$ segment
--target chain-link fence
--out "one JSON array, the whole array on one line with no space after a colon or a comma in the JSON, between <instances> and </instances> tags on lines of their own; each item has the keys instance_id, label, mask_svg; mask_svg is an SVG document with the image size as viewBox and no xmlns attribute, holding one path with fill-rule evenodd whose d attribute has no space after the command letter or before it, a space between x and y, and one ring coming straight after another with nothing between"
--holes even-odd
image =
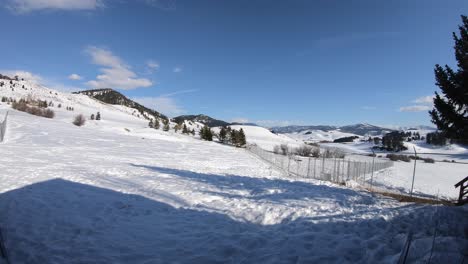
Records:
<instances>
[{"instance_id":1,"label":"chain-link fence","mask_svg":"<svg viewBox=\"0 0 468 264\"><path fill-rule=\"evenodd\" d=\"M264 160L287 172L291 176L315 179L339 183L343 183L350 180L354 181L363 186L367 186L372 187L374 174L380 173L384 170L393 166L393 162L370 157L362 156L358 158L330 158L322 157L318 158L310 157L305 157L294 155L283 155L265 150L255 145L250 145L246 148L254 154Z\"/></svg>"},{"instance_id":2,"label":"chain-link fence","mask_svg":"<svg viewBox=\"0 0 468 264\"><path fill-rule=\"evenodd\" d=\"M3 142L5 136L7 124L8 112L7 112L3 121L3 122L0 123L0 142Z\"/></svg>"}]
</instances>

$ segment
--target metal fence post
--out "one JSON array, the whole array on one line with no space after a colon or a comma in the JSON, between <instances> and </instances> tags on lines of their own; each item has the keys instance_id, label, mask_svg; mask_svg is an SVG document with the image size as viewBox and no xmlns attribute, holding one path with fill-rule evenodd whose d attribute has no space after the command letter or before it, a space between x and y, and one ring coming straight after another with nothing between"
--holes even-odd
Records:
<instances>
[{"instance_id":1,"label":"metal fence post","mask_svg":"<svg viewBox=\"0 0 468 264\"><path fill-rule=\"evenodd\" d=\"M372 148L373 156L372 165L371 180L371 191L373 188L373 182L374 168L375 156L376 156L374 151Z\"/></svg>"},{"instance_id":2,"label":"metal fence post","mask_svg":"<svg viewBox=\"0 0 468 264\"><path fill-rule=\"evenodd\" d=\"M414 151L415 155L414 166L413 174L412 183L410 194L411 198L413 194L414 181L415 179L416 166L417 158L417 153L415 147L413 146Z\"/></svg>"}]
</instances>

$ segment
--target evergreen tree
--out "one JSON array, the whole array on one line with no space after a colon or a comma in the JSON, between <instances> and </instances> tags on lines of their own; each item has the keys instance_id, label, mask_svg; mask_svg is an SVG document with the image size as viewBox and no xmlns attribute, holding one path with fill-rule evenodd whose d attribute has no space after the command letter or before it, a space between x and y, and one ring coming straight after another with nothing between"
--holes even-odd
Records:
<instances>
[{"instance_id":1,"label":"evergreen tree","mask_svg":"<svg viewBox=\"0 0 468 264\"><path fill-rule=\"evenodd\" d=\"M160 123L158 119L156 118L154 121L153 128L158 129L160 128Z\"/></svg>"},{"instance_id":2,"label":"evergreen tree","mask_svg":"<svg viewBox=\"0 0 468 264\"><path fill-rule=\"evenodd\" d=\"M148 123L149 128L154 128L154 126L153 119L150 119L149 124Z\"/></svg>"},{"instance_id":3,"label":"evergreen tree","mask_svg":"<svg viewBox=\"0 0 468 264\"><path fill-rule=\"evenodd\" d=\"M191 132L192 135L194 136L196 133L194 129L192 129Z\"/></svg>"},{"instance_id":4,"label":"evergreen tree","mask_svg":"<svg viewBox=\"0 0 468 264\"><path fill-rule=\"evenodd\" d=\"M91 120L95 120L95 115L93 114L91 114L90 118Z\"/></svg>"},{"instance_id":5,"label":"evergreen tree","mask_svg":"<svg viewBox=\"0 0 468 264\"><path fill-rule=\"evenodd\" d=\"M238 143L238 131L234 129L233 128L230 132L230 138L231 144L235 145L236 147Z\"/></svg>"},{"instance_id":6,"label":"evergreen tree","mask_svg":"<svg viewBox=\"0 0 468 264\"><path fill-rule=\"evenodd\" d=\"M225 143L227 138L227 132L225 128L223 127L222 127L219 133L219 138L220 142Z\"/></svg>"},{"instance_id":7,"label":"evergreen tree","mask_svg":"<svg viewBox=\"0 0 468 264\"><path fill-rule=\"evenodd\" d=\"M174 129L176 133L181 129L181 125L180 124L176 124L174 127Z\"/></svg>"},{"instance_id":8,"label":"evergreen tree","mask_svg":"<svg viewBox=\"0 0 468 264\"><path fill-rule=\"evenodd\" d=\"M239 132L238 133L238 141L237 146L241 147L246 145L247 144L246 139L245 133L244 132L242 128L241 128Z\"/></svg>"},{"instance_id":9,"label":"evergreen tree","mask_svg":"<svg viewBox=\"0 0 468 264\"><path fill-rule=\"evenodd\" d=\"M439 93L435 91L434 108L430 113L433 123L437 126L439 130L446 134L446 136L459 142L468 144L468 16L462 16L463 25L459 26L460 36L457 36L454 31L453 38L455 42L455 55L458 67L457 71L453 70L448 66L443 67L437 64L434 69L436 81L436 85L441 89L443 96L439 95Z\"/></svg>"},{"instance_id":10,"label":"evergreen tree","mask_svg":"<svg viewBox=\"0 0 468 264\"><path fill-rule=\"evenodd\" d=\"M101 120L101 117L100 112L97 112L96 116L96 120Z\"/></svg>"},{"instance_id":11,"label":"evergreen tree","mask_svg":"<svg viewBox=\"0 0 468 264\"><path fill-rule=\"evenodd\" d=\"M200 135L201 139L209 141L212 141L213 135L213 134L210 128L206 125L200 130Z\"/></svg>"}]
</instances>

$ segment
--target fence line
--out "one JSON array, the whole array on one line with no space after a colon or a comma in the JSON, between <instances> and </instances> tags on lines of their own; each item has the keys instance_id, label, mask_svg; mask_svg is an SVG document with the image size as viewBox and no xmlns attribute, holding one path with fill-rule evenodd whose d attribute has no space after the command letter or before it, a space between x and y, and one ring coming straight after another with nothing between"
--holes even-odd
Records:
<instances>
[{"instance_id":1,"label":"fence line","mask_svg":"<svg viewBox=\"0 0 468 264\"><path fill-rule=\"evenodd\" d=\"M0 142L3 142L5 136L7 124L8 112L7 112L3 121L3 122L0 123Z\"/></svg>"},{"instance_id":2,"label":"fence line","mask_svg":"<svg viewBox=\"0 0 468 264\"><path fill-rule=\"evenodd\" d=\"M250 145L246 148L254 154L264 160L287 172L290 175L305 178L310 178L338 183L343 183L349 180L352 180L364 186L367 184L372 184L374 173L393 166L393 161L374 160L372 157L367 160L356 160L341 158L324 158L305 157L294 155L283 155L274 153L263 149L255 145Z\"/></svg>"}]
</instances>

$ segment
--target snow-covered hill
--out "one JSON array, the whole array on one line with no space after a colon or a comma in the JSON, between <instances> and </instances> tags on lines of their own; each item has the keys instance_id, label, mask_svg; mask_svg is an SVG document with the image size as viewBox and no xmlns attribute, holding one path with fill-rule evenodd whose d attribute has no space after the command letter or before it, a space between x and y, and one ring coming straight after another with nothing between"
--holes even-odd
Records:
<instances>
[{"instance_id":1,"label":"snow-covered hill","mask_svg":"<svg viewBox=\"0 0 468 264\"><path fill-rule=\"evenodd\" d=\"M328 263L394 263L398 260L409 232L413 232L413 241L408 262L425 262L431 254L433 262L459 263L468 241L465 236L467 207L448 207L403 203L371 193L309 179L296 179L252 155L244 149L199 140L194 137L148 128L148 119L136 116L133 108L105 104L87 96L57 92L35 84L24 83L33 89L0 89L0 96L18 97L31 95L54 103L55 119L48 119L13 110L5 103L0 103L0 117L10 110L6 141L0 144L0 226L11 263ZM266 145L295 141L282 135L276 135L263 128L247 126L233 126L234 130L243 128L251 141ZM86 126L78 127L70 123L77 113L88 115L101 111L102 121L87 121ZM431 249L436 222L439 227L433 253ZM65 106L73 107L75 111L66 111ZM201 124L191 123L194 128Z\"/></svg>"}]
</instances>

